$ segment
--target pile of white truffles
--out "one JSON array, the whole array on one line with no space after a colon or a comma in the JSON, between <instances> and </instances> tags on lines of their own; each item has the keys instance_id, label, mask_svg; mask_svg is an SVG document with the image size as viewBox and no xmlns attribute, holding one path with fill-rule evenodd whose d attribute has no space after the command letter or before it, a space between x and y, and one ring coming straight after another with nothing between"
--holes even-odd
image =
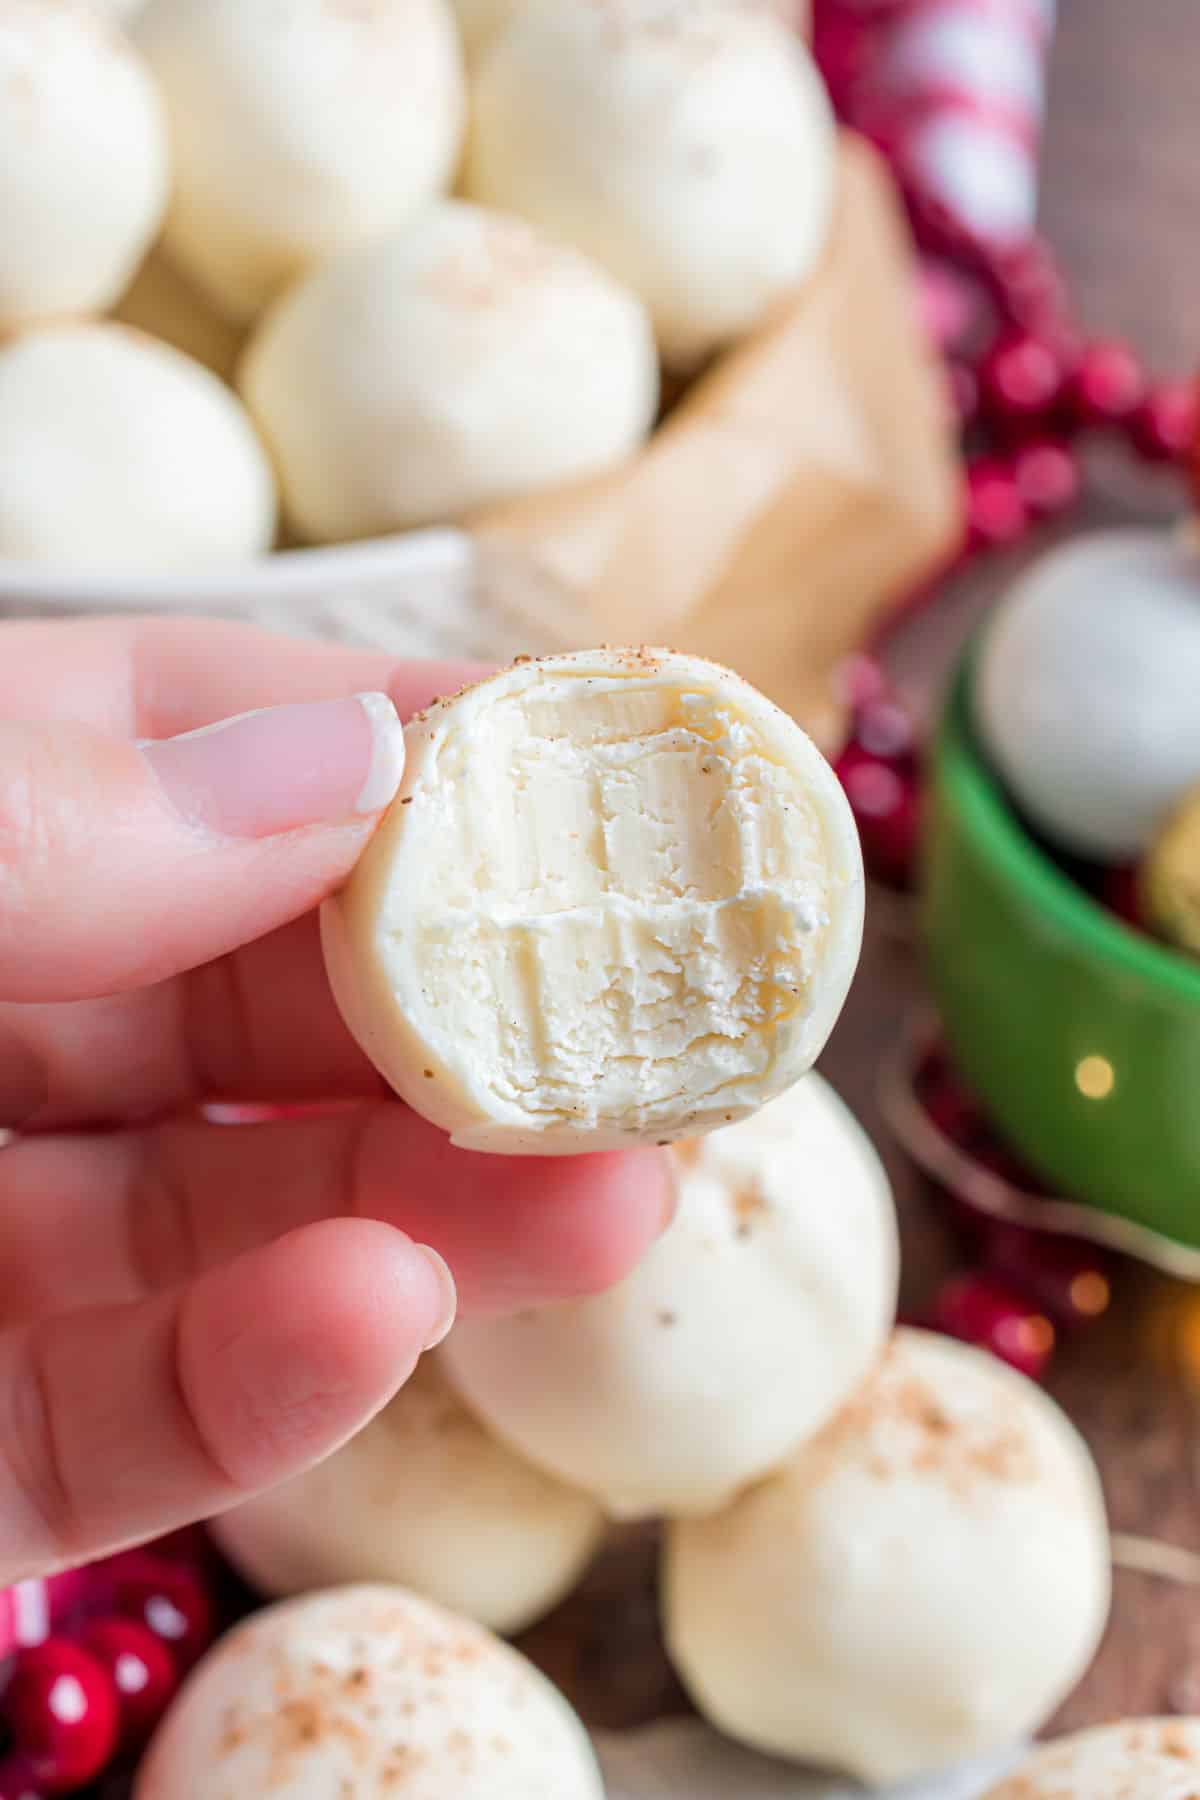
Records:
<instances>
[{"instance_id":1,"label":"pile of white truffles","mask_svg":"<svg viewBox=\"0 0 1200 1800\"><path fill-rule=\"evenodd\" d=\"M833 1025L857 957L862 880L844 798L801 733L736 677L692 657L613 650L523 663L435 706L407 729L407 768L398 798L343 895L328 905L324 938L347 1021L389 1081L458 1140L499 1153L667 1141L679 1193L676 1219L638 1268L608 1293L493 1318L465 1318L380 1418L325 1464L217 1523L221 1545L251 1581L272 1598L349 1583L395 1581L501 1630L526 1626L572 1587L613 1521L664 1516L661 1616L668 1652L699 1711L752 1748L878 1783L903 1781L1005 1748L1043 1725L1088 1665L1108 1616L1111 1558L1100 1482L1088 1451L1065 1416L1035 1385L982 1351L894 1324L898 1257L894 1207L885 1171L859 1125L811 1066ZM443 1718L368 1636L343 1653L324 1629L360 1604L348 1597L292 1602L218 1652L163 1728L139 1800L207 1800L263 1781L269 1685L298 1703L343 1693L345 1659L382 1658L385 1717L402 1694L409 1742L431 1759L426 1794L477 1792L448 1784ZM517 1763L521 1796L591 1794L594 1772L558 1711L546 1721L556 1772ZM288 1746L290 1793L333 1792L334 1749ZM520 1756L530 1719L514 1715L501 1730ZM511 1791L497 1752L489 1796ZM285 1674L245 1658L260 1641ZM225 1743L211 1780L194 1772ZM422 1629L439 1616L406 1601Z\"/></svg>"},{"instance_id":2,"label":"pile of white truffles","mask_svg":"<svg viewBox=\"0 0 1200 1800\"><path fill-rule=\"evenodd\" d=\"M294 0L7 0L0 18L0 390L0 557L106 570L189 570L254 558L280 541L326 543L461 519L476 509L609 472L637 452L658 416L661 363L685 373L748 332L812 274L826 242L836 181L833 117L816 67L778 0L379 0L367 6Z\"/></svg>"}]
</instances>

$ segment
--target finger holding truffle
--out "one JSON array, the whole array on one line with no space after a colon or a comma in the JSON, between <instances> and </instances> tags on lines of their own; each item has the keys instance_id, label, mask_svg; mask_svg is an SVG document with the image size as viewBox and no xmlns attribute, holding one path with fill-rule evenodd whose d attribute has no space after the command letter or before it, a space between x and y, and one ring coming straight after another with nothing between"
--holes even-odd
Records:
<instances>
[{"instance_id":1,"label":"finger holding truffle","mask_svg":"<svg viewBox=\"0 0 1200 1800\"><path fill-rule=\"evenodd\" d=\"M669 651L608 649L523 662L433 707L406 727L407 765L400 792L345 889L322 909L325 962L347 1025L396 1092L466 1149L566 1155L695 1136L749 1115L805 1074L824 1045L846 995L862 942L862 858L845 795L826 760L794 722L728 669Z\"/></svg>"}]
</instances>

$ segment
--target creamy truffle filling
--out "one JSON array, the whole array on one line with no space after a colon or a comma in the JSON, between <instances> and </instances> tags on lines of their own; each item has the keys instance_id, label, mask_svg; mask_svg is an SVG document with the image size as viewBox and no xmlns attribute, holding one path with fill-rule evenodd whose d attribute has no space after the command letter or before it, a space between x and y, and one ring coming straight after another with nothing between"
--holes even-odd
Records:
<instances>
[{"instance_id":1,"label":"creamy truffle filling","mask_svg":"<svg viewBox=\"0 0 1200 1800\"><path fill-rule=\"evenodd\" d=\"M729 701L638 670L639 680L564 674L468 714L442 737L410 803L406 868L425 871L420 892L393 890L386 897L382 936L395 991L419 996L422 1029L454 1068L468 1068L495 1099L531 1117L592 1125L610 1119L652 1121L678 1112L681 1095L697 1117L739 1083L769 1070L778 1026L805 1013L827 919L826 858L819 822L787 770Z\"/></svg>"}]
</instances>

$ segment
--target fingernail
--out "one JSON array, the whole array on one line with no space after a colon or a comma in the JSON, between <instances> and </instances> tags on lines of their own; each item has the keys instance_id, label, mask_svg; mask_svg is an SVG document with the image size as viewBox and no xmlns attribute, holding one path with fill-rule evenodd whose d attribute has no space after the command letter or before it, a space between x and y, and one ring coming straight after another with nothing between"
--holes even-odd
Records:
<instances>
[{"instance_id":1,"label":"fingernail","mask_svg":"<svg viewBox=\"0 0 1200 1800\"><path fill-rule=\"evenodd\" d=\"M275 707L241 715L170 739L142 742L139 747L171 804L189 823L229 837L261 838L320 823L334 823L377 812L389 804L398 789L404 766L404 733L392 702L383 693L367 693L347 698Z\"/></svg>"},{"instance_id":2,"label":"fingernail","mask_svg":"<svg viewBox=\"0 0 1200 1800\"><path fill-rule=\"evenodd\" d=\"M422 1345L424 1351L432 1350L446 1338L455 1320L457 1312L457 1293L455 1281L449 1266L437 1251L426 1245L415 1243L414 1248L425 1257L434 1271L441 1289L443 1303L438 1323Z\"/></svg>"}]
</instances>

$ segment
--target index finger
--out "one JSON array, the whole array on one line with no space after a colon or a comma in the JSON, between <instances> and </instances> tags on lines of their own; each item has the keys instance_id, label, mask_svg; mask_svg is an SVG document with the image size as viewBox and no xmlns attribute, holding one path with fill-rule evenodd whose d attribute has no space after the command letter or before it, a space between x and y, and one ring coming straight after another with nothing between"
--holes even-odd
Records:
<instances>
[{"instance_id":1,"label":"index finger","mask_svg":"<svg viewBox=\"0 0 1200 1800\"><path fill-rule=\"evenodd\" d=\"M103 617L89 620L0 621L0 717L22 722L69 720L125 737L165 738L240 713L280 704L335 698L370 691L388 692L403 719L486 672L479 664L398 661L394 656L281 635L229 621L200 619Z\"/></svg>"}]
</instances>

